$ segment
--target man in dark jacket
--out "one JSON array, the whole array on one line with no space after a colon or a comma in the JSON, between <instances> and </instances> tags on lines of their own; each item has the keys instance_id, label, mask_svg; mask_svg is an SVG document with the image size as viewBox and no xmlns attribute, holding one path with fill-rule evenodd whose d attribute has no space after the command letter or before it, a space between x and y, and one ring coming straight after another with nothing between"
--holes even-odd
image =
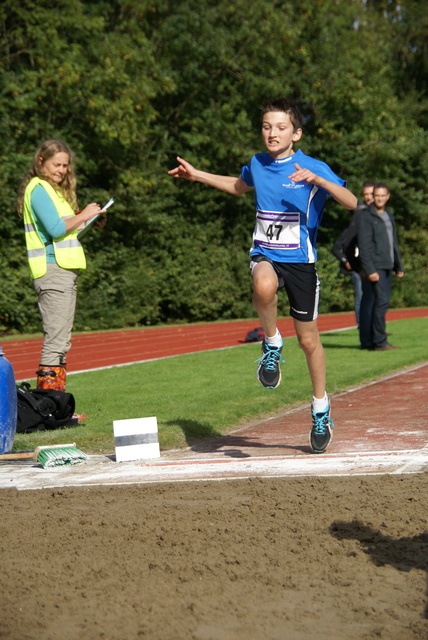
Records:
<instances>
[{"instance_id":1,"label":"man in dark jacket","mask_svg":"<svg viewBox=\"0 0 428 640\"><path fill-rule=\"evenodd\" d=\"M357 324L359 328L360 307L362 296L362 285L361 278L359 274L361 270L361 263L358 256L359 252L357 244L357 220L360 213L373 202L373 192L375 181L365 181L362 187L363 200L359 201L351 219L349 226L343 231L332 247L331 251L335 257L339 260L339 270L341 274L351 276L352 282L354 289L354 306Z\"/></svg>"},{"instance_id":2,"label":"man in dark jacket","mask_svg":"<svg viewBox=\"0 0 428 640\"><path fill-rule=\"evenodd\" d=\"M377 183L374 188L373 196L374 202L359 215L357 222L359 254L363 273L363 279L362 283L363 293L360 310L360 341L362 349L384 351L399 348L387 343L386 324L385 318L389 307L393 270L400 279L404 274L393 215L385 208L390 196L389 187L384 183Z\"/></svg>"}]
</instances>

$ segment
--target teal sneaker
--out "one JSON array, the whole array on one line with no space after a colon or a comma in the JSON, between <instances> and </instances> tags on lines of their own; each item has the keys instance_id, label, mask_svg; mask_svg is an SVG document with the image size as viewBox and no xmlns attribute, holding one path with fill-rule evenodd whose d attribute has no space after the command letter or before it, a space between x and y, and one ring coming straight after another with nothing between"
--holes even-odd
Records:
<instances>
[{"instance_id":1,"label":"teal sneaker","mask_svg":"<svg viewBox=\"0 0 428 640\"><path fill-rule=\"evenodd\" d=\"M314 453L324 453L332 439L332 431L334 424L330 416L330 404L325 412L315 413L312 408L312 428L310 434L310 444Z\"/></svg>"},{"instance_id":2,"label":"teal sneaker","mask_svg":"<svg viewBox=\"0 0 428 640\"><path fill-rule=\"evenodd\" d=\"M262 346L262 355L260 359L256 360L259 364L257 371L258 380L262 386L268 389L273 389L278 387L281 381L280 362L284 363L285 362L281 354L283 346L283 343L278 347L270 345L263 341Z\"/></svg>"}]
</instances>

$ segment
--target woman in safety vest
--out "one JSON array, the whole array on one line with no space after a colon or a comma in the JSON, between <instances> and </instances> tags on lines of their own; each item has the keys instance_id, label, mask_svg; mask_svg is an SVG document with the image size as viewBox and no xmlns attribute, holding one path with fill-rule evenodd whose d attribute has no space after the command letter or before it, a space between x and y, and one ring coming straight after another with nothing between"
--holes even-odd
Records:
<instances>
[{"instance_id":1,"label":"woman in safety vest","mask_svg":"<svg viewBox=\"0 0 428 640\"><path fill-rule=\"evenodd\" d=\"M76 304L77 278L80 270L86 267L85 255L77 236L79 229L102 210L96 202L90 204L77 214L76 181L71 150L60 140L46 140L36 151L33 162L21 187L18 200L18 211L24 220L27 255L34 286L37 293L44 334L40 365L37 374L37 388L65 391L66 379L66 355L71 345L70 341Z\"/></svg>"}]
</instances>

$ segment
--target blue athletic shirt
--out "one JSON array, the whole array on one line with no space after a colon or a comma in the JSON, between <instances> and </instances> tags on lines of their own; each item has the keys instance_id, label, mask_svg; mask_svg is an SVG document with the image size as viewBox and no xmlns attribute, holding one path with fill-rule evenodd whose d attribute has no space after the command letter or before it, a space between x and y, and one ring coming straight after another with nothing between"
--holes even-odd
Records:
<instances>
[{"instance_id":1,"label":"blue athletic shirt","mask_svg":"<svg viewBox=\"0 0 428 640\"><path fill-rule=\"evenodd\" d=\"M291 156L275 160L267 153L256 154L251 159L249 165L242 168L241 177L246 185L255 189L256 222L250 256L263 255L276 262L305 263L312 263L317 260L316 241L317 232L321 222L326 198L329 193L316 185L292 182L288 177L295 172L295 163L332 182L345 187L347 182L338 177L327 164L311 157L299 150Z\"/></svg>"}]
</instances>

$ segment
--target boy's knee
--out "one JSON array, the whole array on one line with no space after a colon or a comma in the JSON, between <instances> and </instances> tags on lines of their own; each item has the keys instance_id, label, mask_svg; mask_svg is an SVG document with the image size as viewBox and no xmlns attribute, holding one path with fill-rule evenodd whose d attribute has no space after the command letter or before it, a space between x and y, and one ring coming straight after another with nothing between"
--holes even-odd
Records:
<instances>
[{"instance_id":1,"label":"boy's knee","mask_svg":"<svg viewBox=\"0 0 428 640\"><path fill-rule=\"evenodd\" d=\"M274 279L267 277L260 277L253 280L253 293L255 298L260 301L269 302L275 299L276 295L277 287L277 283Z\"/></svg>"},{"instance_id":2,"label":"boy's knee","mask_svg":"<svg viewBox=\"0 0 428 640\"><path fill-rule=\"evenodd\" d=\"M320 344L319 335L305 334L303 335L298 335L298 341L300 346L305 353L309 355L315 352Z\"/></svg>"}]
</instances>

